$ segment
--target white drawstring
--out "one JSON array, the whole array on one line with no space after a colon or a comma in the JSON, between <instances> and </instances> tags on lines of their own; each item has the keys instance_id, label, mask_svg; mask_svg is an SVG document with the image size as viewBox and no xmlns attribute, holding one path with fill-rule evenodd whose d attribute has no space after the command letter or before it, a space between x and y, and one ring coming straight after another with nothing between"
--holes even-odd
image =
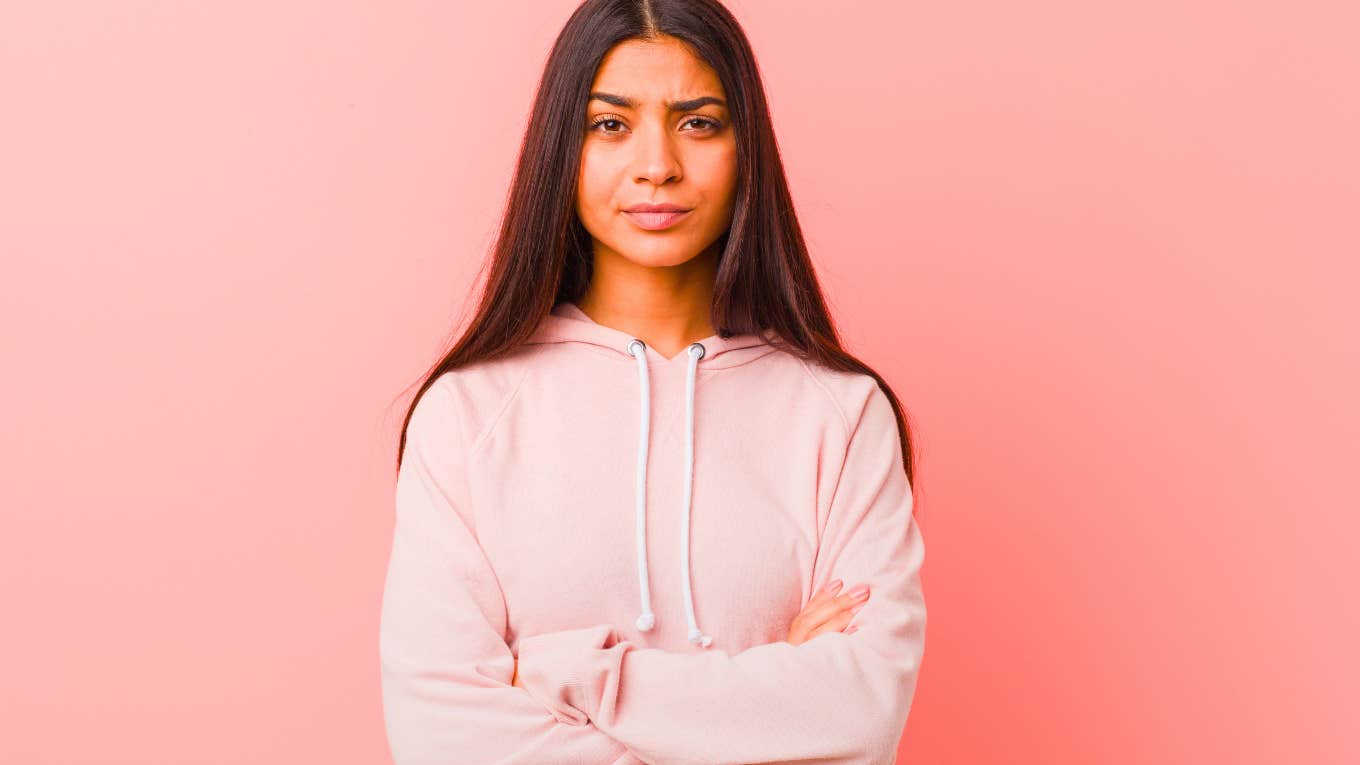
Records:
<instances>
[{"instance_id":1,"label":"white drawstring","mask_svg":"<svg viewBox=\"0 0 1360 765\"><path fill-rule=\"evenodd\" d=\"M689 548L690 536L690 518L692 502L693 462L694 402L696 371L699 358L703 357L706 351L701 343L692 343L688 350L689 356L686 385L686 428L685 451L686 464L681 539L682 580L689 627L688 637L691 642L706 648L711 644L712 638L702 633L697 624L694 608L690 574Z\"/></svg>"},{"instance_id":2,"label":"white drawstring","mask_svg":"<svg viewBox=\"0 0 1360 765\"><path fill-rule=\"evenodd\" d=\"M655 615L651 608L646 548L646 475L650 417L650 387L645 343L633 337L626 350L638 361L641 406L636 485L636 542L642 611L635 624L641 632L651 631L655 624ZM683 488L683 499L681 537L681 556L683 592L688 621L688 638L692 643L707 648L713 639L702 632L698 626L694 608L689 556L690 518L692 503L693 463L694 403L697 363L706 353L705 347L696 341L687 348L688 360L686 392L685 482Z\"/></svg>"},{"instance_id":3,"label":"white drawstring","mask_svg":"<svg viewBox=\"0 0 1360 765\"><path fill-rule=\"evenodd\" d=\"M634 339L629 342L627 351L637 359L641 400L639 440L636 473L635 521L638 571L642 608L642 612L636 620L636 626L642 632L650 631L655 623L655 615L651 609L646 549L646 479L650 412L648 367L646 358L645 347L641 340Z\"/></svg>"}]
</instances>

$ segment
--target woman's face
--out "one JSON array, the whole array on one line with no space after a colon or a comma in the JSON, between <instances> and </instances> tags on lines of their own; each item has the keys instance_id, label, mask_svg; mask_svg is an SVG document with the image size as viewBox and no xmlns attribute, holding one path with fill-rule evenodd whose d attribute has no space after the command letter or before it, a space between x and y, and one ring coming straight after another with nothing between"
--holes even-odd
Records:
<instances>
[{"instance_id":1,"label":"woman's face","mask_svg":"<svg viewBox=\"0 0 1360 765\"><path fill-rule=\"evenodd\" d=\"M690 260L713 244L730 226L736 178L736 142L722 87L716 73L673 37L657 42L630 40L619 44L605 56L593 82L588 106L576 201L576 213L594 240L595 253L613 253L644 266L674 266ZM673 204L688 211L676 217L660 213L628 213L628 207L649 204Z\"/></svg>"}]
</instances>

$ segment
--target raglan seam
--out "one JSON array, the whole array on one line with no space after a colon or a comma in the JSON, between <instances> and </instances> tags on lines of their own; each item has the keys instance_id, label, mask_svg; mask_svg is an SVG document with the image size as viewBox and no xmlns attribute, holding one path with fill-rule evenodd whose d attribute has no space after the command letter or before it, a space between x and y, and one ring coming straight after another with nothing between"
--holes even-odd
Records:
<instances>
[{"instance_id":1,"label":"raglan seam","mask_svg":"<svg viewBox=\"0 0 1360 765\"><path fill-rule=\"evenodd\" d=\"M509 409L510 405L515 398L534 367L532 363L527 363L523 373L514 387L500 405L495 415L485 429L477 437L469 448L467 458L469 462L475 458L482 447L489 441L489 437Z\"/></svg>"},{"instance_id":2,"label":"raglan seam","mask_svg":"<svg viewBox=\"0 0 1360 765\"><path fill-rule=\"evenodd\" d=\"M814 370L807 360L800 357L794 356L814 383L827 395L840 418L844 431L847 448L852 432L850 422L839 402L826 384Z\"/></svg>"}]
</instances>

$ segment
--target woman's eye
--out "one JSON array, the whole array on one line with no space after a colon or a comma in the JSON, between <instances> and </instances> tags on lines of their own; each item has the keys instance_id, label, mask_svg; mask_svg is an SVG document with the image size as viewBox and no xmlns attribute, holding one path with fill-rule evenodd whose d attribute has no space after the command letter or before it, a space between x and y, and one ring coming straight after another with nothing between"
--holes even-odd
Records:
<instances>
[{"instance_id":1,"label":"woman's eye","mask_svg":"<svg viewBox=\"0 0 1360 765\"><path fill-rule=\"evenodd\" d=\"M712 119L704 117L694 117L686 120L685 124L691 124L696 122L700 123L702 129L716 129L720 127L720 123Z\"/></svg>"},{"instance_id":2,"label":"woman's eye","mask_svg":"<svg viewBox=\"0 0 1360 765\"><path fill-rule=\"evenodd\" d=\"M721 127L721 123L714 119L705 117L690 117L683 122L682 126L698 123L698 130L715 130ZM603 117L593 121L590 126L590 130L606 133L618 133L622 130L607 128L600 130L600 128L611 124L621 127L622 121L615 118Z\"/></svg>"}]
</instances>

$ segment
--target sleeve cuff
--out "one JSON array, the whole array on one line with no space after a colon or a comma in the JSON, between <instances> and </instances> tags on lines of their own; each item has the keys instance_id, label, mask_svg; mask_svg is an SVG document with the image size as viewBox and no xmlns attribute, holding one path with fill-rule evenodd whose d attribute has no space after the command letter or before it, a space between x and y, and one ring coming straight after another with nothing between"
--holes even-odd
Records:
<instances>
[{"instance_id":1,"label":"sleeve cuff","mask_svg":"<svg viewBox=\"0 0 1360 765\"><path fill-rule=\"evenodd\" d=\"M592 667L604 657L599 652L617 643L618 637L612 625L603 624L522 637L518 644L518 673L526 691L553 714L559 722L570 725L586 725L590 720L590 712L598 708L602 689L594 688L590 676Z\"/></svg>"}]
</instances>

